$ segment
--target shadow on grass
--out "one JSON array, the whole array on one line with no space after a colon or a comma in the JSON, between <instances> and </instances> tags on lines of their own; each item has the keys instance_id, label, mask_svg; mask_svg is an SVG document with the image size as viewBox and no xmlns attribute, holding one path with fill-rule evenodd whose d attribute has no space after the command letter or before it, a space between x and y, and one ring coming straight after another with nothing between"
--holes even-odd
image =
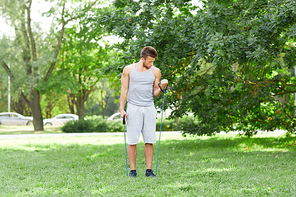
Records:
<instances>
[{"instance_id":1,"label":"shadow on grass","mask_svg":"<svg viewBox=\"0 0 296 197\"><path fill-rule=\"evenodd\" d=\"M188 138L180 141L181 140L172 140L165 142L164 143L169 146L176 146L186 148L196 149L197 148L206 148L223 149L227 148L232 149L240 148L242 144L251 147L255 146L259 146L263 148L284 148L291 147L291 150L295 150L296 144L296 137L264 137L248 138L244 137L228 138L213 137L211 138L204 139L200 138L196 138L192 139Z\"/></svg>"}]
</instances>

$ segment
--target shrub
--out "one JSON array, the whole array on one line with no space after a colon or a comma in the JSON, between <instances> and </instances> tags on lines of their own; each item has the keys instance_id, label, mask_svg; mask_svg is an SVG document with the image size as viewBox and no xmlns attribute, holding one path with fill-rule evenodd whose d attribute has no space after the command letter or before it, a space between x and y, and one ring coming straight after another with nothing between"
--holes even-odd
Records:
<instances>
[{"instance_id":1,"label":"shrub","mask_svg":"<svg viewBox=\"0 0 296 197\"><path fill-rule=\"evenodd\" d=\"M91 121L94 127L94 132L107 132L108 130L107 120L104 119L100 116L93 116L89 118L88 116L87 120Z\"/></svg>"},{"instance_id":2,"label":"shrub","mask_svg":"<svg viewBox=\"0 0 296 197\"><path fill-rule=\"evenodd\" d=\"M185 132L190 134L195 132L198 127L198 122L197 118L196 118L193 116L185 116L187 117L180 118L178 127L176 127L177 130Z\"/></svg>"},{"instance_id":3,"label":"shrub","mask_svg":"<svg viewBox=\"0 0 296 197\"><path fill-rule=\"evenodd\" d=\"M123 132L124 130L122 121L108 121L109 131L110 132Z\"/></svg>"},{"instance_id":4,"label":"shrub","mask_svg":"<svg viewBox=\"0 0 296 197\"><path fill-rule=\"evenodd\" d=\"M93 121L94 127L95 132L123 132L123 125L121 121L109 121L105 119L104 119L100 116L93 116L91 117L87 117L87 119Z\"/></svg>"},{"instance_id":5,"label":"shrub","mask_svg":"<svg viewBox=\"0 0 296 197\"><path fill-rule=\"evenodd\" d=\"M88 116L87 115L86 120L72 121L67 122L62 128L61 126L61 130L66 133L77 133L96 132L123 132L123 125L121 121L108 121L100 116Z\"/></svg>"},{"instance_id":6,"label":"shrub","mask_svg":"<svg viewBox=\"0 0 296 197\"><path fill-rule=\"evenodd\" d=\"M175 120L173 120L163 119L162 122L162 126L161 131L175 131L175 129L176 125ZM160 129L161 119L159 119L161 118L157 119L156 128L157 131L161 130Z\"/></svg>"},{"instance_id":7,"label":"shrub","mask_svg":"<svg viewBox=\"0 0 296 197\"><path fill-rule=\"evenodd\" d=\"M79 133L90 132L94 132L94 126L92 121L82 119L80 120L73 120L68 122L63 126L61 128L62 131L66 133Z\"/></svg>"},{"instance_id":8,"label":"shrub","mask_svg":"<svg viewBox=\"0 0 296 197\"><path fill-rule=\"evenodd\" d=\"M161 130L164 131L184 131L189 129L193 129L197 127L197 123L198 123L197 119L193 116L186 116L181 118L180 117L178 127L176 124L174 119L169 119L171 120L166 119L163 119L162 126ZM159 131L160 129L160 124L161 120L160 117L157 121L156 128L157 126L156 130Z\"/></svg>"},{"instance_id":9,"label":"shrub","mask_svg":"<svg viewBox=\"0 0 296 197\"><path fill-rule=\"evenodd\" d=\"M86 120L72 121L67 122L62 128L61 126L61 130L66 133L76 133L97 132L123 132L123 126L122 121L109 121L105 119L104 119L100 116L89 116L85 118L87 119ZM179 119L179 124L180 125L176 126L175 120L173 120L163 119L162 126L161 130L164 131L188 131L187 132L193 129L194 131L197 127L197 119L192 116L188 116ZM160 117L157 121L156 126L156 130L159 131L160 127L161 120Z\"/></svg>"}]
</instances>

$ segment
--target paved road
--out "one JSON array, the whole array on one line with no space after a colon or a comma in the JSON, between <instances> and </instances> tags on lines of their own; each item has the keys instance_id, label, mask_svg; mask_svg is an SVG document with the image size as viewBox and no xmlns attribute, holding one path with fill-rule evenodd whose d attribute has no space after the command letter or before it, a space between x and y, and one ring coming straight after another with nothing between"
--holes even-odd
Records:
<instances>
[{"instance_id":1,"label":"paved road","mask_svg":"<svg viewBox=\"0 0 296 197\"><path fill-rule=\"evenodd\" d=\"M122 136L125 134L122 132L109 132L107 133L69 133L51 134L23 134L5 135L0 135L0 139L4 139L19 138L25 138L42 137L56 137L73 136L107 136L114 135L112 136L119 135L117 136ZM181 132L177 131L173 131L169 132L161 132L161 134L181 134ZM159 133L158 131L157 134Z\"/></svg>"}]
</instances>

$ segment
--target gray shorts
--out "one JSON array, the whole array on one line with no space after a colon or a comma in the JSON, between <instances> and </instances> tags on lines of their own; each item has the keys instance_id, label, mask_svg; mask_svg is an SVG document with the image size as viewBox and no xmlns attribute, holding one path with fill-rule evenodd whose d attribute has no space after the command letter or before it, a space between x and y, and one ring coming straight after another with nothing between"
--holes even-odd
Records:
<instances>
[{"instance_id":1,"label":"gray shorts","mask_svg":"<svg viewBox=\"0 0 296 197\"><path fill-rule=\"evenodd\" d=\"M130 145L134 145L138 143L140 136L141 132L142 134L145 145L147 143L153 144L156 143L156 123L157 111L154 106L144 107L137 106L132 104L128 103L127 108L127 126L128 144Z\"/></svg>"}]
</instances>

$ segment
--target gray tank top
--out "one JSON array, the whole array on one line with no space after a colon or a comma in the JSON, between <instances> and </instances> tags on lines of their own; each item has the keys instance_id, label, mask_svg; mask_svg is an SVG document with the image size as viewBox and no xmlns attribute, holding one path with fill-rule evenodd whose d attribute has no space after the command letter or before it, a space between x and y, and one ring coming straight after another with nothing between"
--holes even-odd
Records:
<instances>
[{"instance_id":1,"label":"gray tank top","mask_svg":"<svg viewBox=\"0 0 296 197\"><path fill-rule=\"evenodd\" d=\"M153 87L155 79L155 77L152 71L152 66L148 71L144 72L138 72L136 69L136 64L134 64L130 73L129 78L129 84L128 103L138 106L149 107L147 106L152 106L154 105L153 98Z\"/></svg>"}]
</instances>

